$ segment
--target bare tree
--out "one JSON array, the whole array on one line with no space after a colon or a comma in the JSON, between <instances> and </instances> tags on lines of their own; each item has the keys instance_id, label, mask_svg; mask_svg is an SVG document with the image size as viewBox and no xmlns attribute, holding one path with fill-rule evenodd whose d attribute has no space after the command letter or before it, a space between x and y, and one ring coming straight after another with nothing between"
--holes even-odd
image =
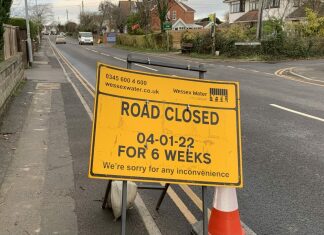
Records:
<instances>
[{"instance_id":1,"label":"bare tree","mask_svg":"<svg viewBox=\"0 0 324 235\"><path fill-rule=\"evenodd\" d=\"M83 31L96 32L98 28L99 24L99 17L96 13L90 12L84 12L84 13L80 15L80 31Z\"/></svg>"},{"instance_id":2,"label":"bare tree","mask_svg":"<svg viewBox=\"0 0 324 235\"><path fill-rule=\"evenodd\" d=\"M277 0L263 0L263 10L262 14L268 19L274 19L279 20L282 22L288 14L292 11L294 5L294 1L296 0L287 0L283 1Z\"/></svg>"},{"instance_id":3,"label":"bare tree","mask_svg":"<svg viewBox=\"0 0 324 235\"><path fill-rule=\"evenodd\" d=\"M77 30L77 24L74 22L69 21L69 22L66 23L64 27L65 27L66 32L73 33L75 33Z\"/></svg>"},{"instance_id":4,"label":"bare tree","mask_svg":"<svg viewBox=\"0 0 324 235\"><path fill-rule=\"evenodd\" d=\"M122 33L124 29L124 27L127 21L127 17L128 17L126 13L119 7L116 7L113 11L113 19L114 17L116 27L120 33Z\"/></svg>"},{"instance_id":5,"label":"bare tree","mask_svg":"<svg viewBox=\"0 0 324 235\"><path fill-rule=\"evenodd\" d=\"M224 16L224 21L227 23L229 23L229 12L228 11L224 14L223 18Z\"/></svg>"},{"instance_id":6,"label":"bare tree","mask_svg":"<svg viewBox=\"0 0 324 235\"><path fill-rule=\"evenodd\" d=\"M163 27L163 23L165 22L168 12L170 8L169 0L156 0L157 12L158 16L160 20L161 33L162 32L164 31Z\"/></svg>"},{"instance_id":7,"label":"bare tree","mask_svg":"<svg viewBox=\"0 0 324 235\"><path fill-rule=\"evenodd\" d=\"M31 19L35 22L40 25L43 25L51 21L53 21L54 17L53 10L53 5L49 3L45 3L47 4L40 4L31 6L30 11L31 15Z\"/></svg>"},{"instance_id":8,"label":"bare tree","mask_svg":"<svg viewBox=\"0 0 324 235\"><path fill-rule=\"evenodd\" d=\"M149 30L150 26L151 13L152 5L152 1L146 0L142 0L144 1L139 4L138 5L138 12L140 16L141 21L140 24L143 29L145 29L144 30L146 34Z\"/></svg>"},{"instance_id":9,"label":"bare tree","mask_svg":"<svg viewBox=\"0 0 324 235\"><path fill-rule=\"evenodd\" d=\"M109 28L115 28L114 20L113 19L114 11L116 10L117 6L110 1L106 0L104 1L102 1L99 6L100 18L99 29L101 32L103 25L104 21L108 21Z\"/></svg>"}]
</instances>

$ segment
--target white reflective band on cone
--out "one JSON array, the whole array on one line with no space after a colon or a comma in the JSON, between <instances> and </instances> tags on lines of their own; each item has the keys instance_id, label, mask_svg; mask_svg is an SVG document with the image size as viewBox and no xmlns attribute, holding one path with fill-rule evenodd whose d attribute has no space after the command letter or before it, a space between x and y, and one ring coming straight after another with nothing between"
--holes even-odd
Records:
<instances>
[{"instance_id":1,"label":"white reflective band on cone","mask_svg":"<svg viewBox=\"0 0 324 235\"><path fill-rule=\"evenodd\" d=\"M215 187L215 192L213 204L214 208L217 210L225 212L231 212L237 210L238 210L238 205L236 193L236 189L235 188L219 187Z\"/></svg>"}]
</instances>

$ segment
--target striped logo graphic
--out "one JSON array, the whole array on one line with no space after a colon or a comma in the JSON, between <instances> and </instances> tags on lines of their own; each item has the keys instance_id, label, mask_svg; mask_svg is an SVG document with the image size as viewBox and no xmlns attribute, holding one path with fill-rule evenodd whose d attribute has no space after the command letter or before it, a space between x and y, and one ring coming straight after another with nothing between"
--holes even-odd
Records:
<instances>
[{"instance_id":1,"label":"striped logo graphic","mask_svg":"<svg viewBox=\"0 0 324 235\"><path fill-rule=\"evenodd\" d=\"M210 101L219 102L228 102L228 91L227 89L215 88L210 88Z\"/></svg>"}]
</instances>

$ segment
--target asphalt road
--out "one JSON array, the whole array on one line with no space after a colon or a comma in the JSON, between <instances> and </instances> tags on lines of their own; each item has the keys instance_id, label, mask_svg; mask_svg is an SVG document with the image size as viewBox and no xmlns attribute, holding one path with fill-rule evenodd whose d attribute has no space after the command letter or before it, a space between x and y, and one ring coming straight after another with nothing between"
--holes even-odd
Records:
<instances>
[{"instance_id":1,"label":"asphalt road","mask_svg":"<svg viewBox=\"0 0 324 235\"><path fill-rule=\"evenodd\" d=\"M313 61L292 61L276 63L248 62L209 62L205 64L208 70L206 78L213 80L240 81L243 161L244 189L237 190L241 220L251 228L256 234L324 234L324 205L323 201L324 193L324 86L302 82L275 75L276 70L293 67L301 69L307 76L307 68L311 66L313 70L324 67L324 60ZM129 52L124 50L100 46L79 46L75 40L69 39L67 45L56 45L59 50L90 84L95 85L96 71L96 65L98 61L112 65L126 67L125 60ZM188 234L190 230L188 212L179 209L174 201L167 197L159 213L155 212L154 208L159 192L147 190L139 192L162 234ZM197 221L202 218L201 212L188 195L178 186L171 186ZM134 69L171 75L196 77L199 75L186 71L180 71L163 68L134 66ZM183 57L168 55L156 56L152 58L175 63L190 63ZM84 97L92 108L93 100L84 89ZM211 205L213 188L208 188L209 205ZM200 197L200 187L190 187ZM79 172L75 172L77 181L80 176ZM148 57L145 53L137 56ZM85 166L89 159L84 159ZM86 217L80 217L82 222ZM83 200L85 208L87 202ZM83 150L87 151L87 145Z\"/></svg>"}]
</instances>

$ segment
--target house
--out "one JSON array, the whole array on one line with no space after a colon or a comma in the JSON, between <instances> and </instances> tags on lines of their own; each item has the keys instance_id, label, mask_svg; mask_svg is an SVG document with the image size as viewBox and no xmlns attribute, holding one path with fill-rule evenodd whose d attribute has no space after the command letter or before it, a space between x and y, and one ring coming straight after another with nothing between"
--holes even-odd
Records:
<instances>
[{"instance_id":1,"label":"house","mask_svg":"<svg viewBox=\"0 0 324 235\"><path fill-rule=\"evenodd\" d=\"M166 17L166 21L168 21L172 23L172 29L175 30L196 29L202 28L202 26L194 24L194 18L195 10L185 4L184 3L177 0L169 0L169 10ZM155 4L151 10L151 29L154 31L159 31L161 28L159 16L158 17L157 4L156 6Z\"/></svg>"},{"instance_id":2,"label":"house","mask_svg":"<svg viewBox=\"0 0 324 235\"><path fill-rule=\"evenodd\" d=\"M256 23L258 19L259 0L224 0L224 3L227 3L229 7L229 23L248 23L252 25ZM263 6L263 10L262 19L267 20L270 18L280 18L284 19L299 7L300 7L301 0L264 0Z\"/></svg>"},{"instance_id":3,"label":"house","mask_svg":"<svg viewBox=\"0 0 324 235\"><path fill-rule=\"evenodd\" d=\"M213 27L214 23L214 22L211 21L210 17L208 17L204 18L195 20L195 24L200 25L205 29L210 29ZM216 18L216 24L219 25L222 23L219 18Z\"/></svg>"},{"instance_id":4,"label":"house","mask_svg":"<svg viewBox=\"0 0 324 235\"><path fill-rule=\"evenodd\" d=\"M295 22L303 21L306 17L306 8L308 8L312 9L317 13L319 17L323 17L324 15L324 2L314 2L313 1L314 5L310 4L303 4L296 9L286 17L287 22L288 21Z\"/></svg>"}]
</instances>

